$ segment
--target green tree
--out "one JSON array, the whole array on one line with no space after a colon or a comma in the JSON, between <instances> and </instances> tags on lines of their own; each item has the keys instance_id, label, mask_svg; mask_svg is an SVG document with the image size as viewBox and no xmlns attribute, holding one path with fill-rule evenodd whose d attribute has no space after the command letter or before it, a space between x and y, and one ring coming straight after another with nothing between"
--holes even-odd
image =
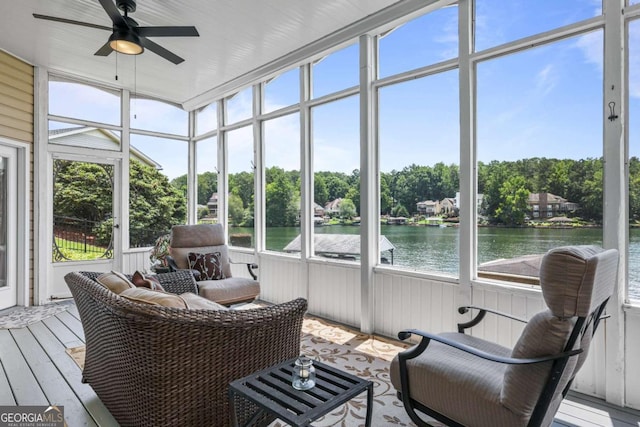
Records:
<instances>
[{"instance_id":1,"label":"green tree","mask_svg":"<svg viewBox=\"0 0 640 427\"><path fill-rule=\"evenodd\" d=\"M58 160L54 161L54 215L70 217L96 222L103 222L112 216L113 174L113 167L94 163Z\"/></svg>"},{"instance_id":2,"label":"green tree","mask_svg":"<svg viewBox=\"0 0 640 427\"><path fill-rule=\"evenodd\" d=\"M356 216L356 210L355 205L352 200L346 198L341 200L340 207L340 217L346 219L350 219Z\"/></svg>"},{"instance_id":3,"label":"green tree","mask_svg":"<svg viewBox=\"0 0 640 427\"><path fill-rule=\"evenodd\" d=\"M323 207L329 200L329 194L325 180L323 176L319 174L314 174L314 201Z\"/></svg>"},{"instance_id":4,"label":"green tree","mask_svg":"<svg viewBox=\"0 0 640 427\"><path fill-rule=\"evenodd\" d=\"M133 247L143 244L152 244L154 241L147 241L149 237L155 239L160 235L169 232L172 225L186 223L186 199L181 191L169 183L168 178L159 171L132 158L130 162L130 182L129 213L130 241Z\"/></svg>"},{"instance_id":5,"label":"green tree","mask_svg":"<svg viewBox=\"0 0 640 427\"><path fill-rule=\"evenodd\" d=\"M392 210L392 216L397 217L409 217L409 213L405 206L400 205L396 205Z\"/></svg>"},{"instance_id":6,"label":"green tree","mask_svg":"<svg viewBox=\"0 0 640 427\"><path fill-rule=\"evenodd\" d=\"M198 180L198 187L197 204L206 206L208 201L215 192L217 192L217 173L211 172L205 172L198 175L197 182Z\"/></svg>"},{"instance_id":7,"label":"green tree","mask_svg":"<svg viewBox=\"0 0 640 427\"><path fill-rule=\"evenodd\" d=\"M500 223L507 225L520 225L524 224L524 219L528 209L527 201L529 196L530 191L526 186L527 184L525 178L521 176L511 176L502 184L499 191L500 199L498 206L495 211L495 219Z\"/></svg>"},{"instance_id":8,"label":"green tree","mask_svg":"<svg viewBox=\"0 0 640 427\"><path fill-rule=\"evenodd\" d=\"M233 225L237 226L241 225L244 220L244 208L242 200L238 195L234 194L230 194L228 198L228 211L229 219Z\"/></svg>"},{"instance_id":9,"label":"green tree","mask_svg":"<svg viewBox=\"0 0 640 427\"><path fill-rule=\"evenodd\" d=\"M283 173L276 175L274 181L266 185L266 210L265 214L267 227L282 226L294 226L297 219L297 201L299 200L294 186L285 174Z\"/></svg>"}]
</instances>

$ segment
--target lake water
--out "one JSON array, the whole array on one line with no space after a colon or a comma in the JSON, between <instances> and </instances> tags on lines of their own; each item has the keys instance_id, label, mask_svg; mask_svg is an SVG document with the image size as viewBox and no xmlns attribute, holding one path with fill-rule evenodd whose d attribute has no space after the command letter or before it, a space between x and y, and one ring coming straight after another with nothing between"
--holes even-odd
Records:
<instances>
[{"instance_id":1,"label":"lake water","mask_svg":"<svg viewBox=\"0 0 640 427\"><path fill-rule=\"evenodd\" d=\"M459 231L457 227L440 227L381 225L381 232L396 248L393 255L395 265L426 271L440 272L457 275L459 266L458 255ZM523 255L542 254L554 247L566 245L591 244L602 245L602 229L598 228L555 229L529 228L514 229L506 228L481 227L478 230L478 262L482 263L501 258L511 258ZM630 297L640 300L640 229L630 229L629 268ZM267 228L267 250L280 251L299 234L299 228L293 227ZM360 228L356 226L344 226L336 225L315 227L315 233L336 234L359 234ZM233 234L240 232L253 233L252 229L234 228L229 231ZM390 259L390 254L384 252L382 256Z\"/></svg>"}]
</instances>

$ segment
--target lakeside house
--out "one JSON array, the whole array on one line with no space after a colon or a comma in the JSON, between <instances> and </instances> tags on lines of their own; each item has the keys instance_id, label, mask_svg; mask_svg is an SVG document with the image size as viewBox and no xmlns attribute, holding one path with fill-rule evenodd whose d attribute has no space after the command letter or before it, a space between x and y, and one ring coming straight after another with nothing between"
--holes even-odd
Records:
<instances>
[{"instance_id":1,"label":"lakeside house","mask_svg":"<svg viewBox=\"0 0 640 427\"><path fill-rule=\"evenodd\" d=\"M567 213L576 211L579 207L578 203L573 203L562 197L546 192L542 192L540 193L530 193L527 202L531 218L551 218L567 214Z\"/></svg>"},{"instance_id":2,"label":"lakeside house","mask_svg":"<svg viewBox=\"0 0 640 427\"><path fill-rule=\"evenodd\" d=\"M440 202L436 200L437 201L429 200L424 201L417 203L417 209L418 213L427 217L438 215L441 213L441 209Z\"/></svg>"},{"instance_id":3,"label":"lakeside house","mask_svg":"<svg viewBox=\"0 0 640 427\"><path fill-rule=\"evenodd\" d=\"M339 215L340 211L340 205L342 201L342 198L338 198L333 200L326 203L324 207L324 214L331 216Z\"/></svg>"}]
</instances>

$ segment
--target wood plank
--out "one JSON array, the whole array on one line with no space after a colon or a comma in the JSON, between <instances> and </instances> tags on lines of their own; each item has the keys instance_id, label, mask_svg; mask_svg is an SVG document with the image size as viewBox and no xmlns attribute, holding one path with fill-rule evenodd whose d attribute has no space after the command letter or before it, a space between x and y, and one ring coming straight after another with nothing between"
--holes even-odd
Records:
<instances>
[{"instance_id":1,"label":"wood plank","mask_svg":"<svg viewBox=\"0 0 640 427\"><path fill-rule=\"evenodd\" d=\"M13 394L18 405L48 405L48 401L39 384L25 360L20 350L14 340L9 330L0 330L0 361L4 367Z\"/></svg>"},{"instance_id":2,"label":"wood plank","mask_svg":"<svg viewBox=\"0 0 640 427\"><path fill-rule=\"evenodd\" d=\"M62 375L31 333L28 328L12 329L11 334L21 350L27 363L38 380L41 387L51 405L60 405L64 406L65 418L74 420L74 425L93 426L97 426L74 392L69 386Z\"/></svg>"},{"instance_id":3,"label":"wood plank","mask_svg":"<svg viewBox=\"0 0 640 427\"><path fill-rule=\"evenodd\" d=\"M66 381L73 390L88 412L99 426L115 426L117 423L111 414L94 392L90 385L81 383L82 373L80 369L66 352L64 346L51 330L49 330L41 321L28 326L28 328L49 356ZM75 425L70 422L69 425Z\"/></svg>"},{"instance_id":4,"label":"wood plank","mask_svg":"<svg viewBox=\"0 0 640 427\"><path fill-rule=\"evenodd\" d=\"M59 313L54 316L59 320L68 328L83 342L85 341L84 332L83 327L80 321L75 317L66 311Z\"/></svg>"},{"instance_id":5,"label":"wood plank","mask_svg":"<svg viewBox=\"0 0 640 427\"><path fill-rule=\"evenodd\" d=\"M68 312L72 315L79 320L80 320L80 316L76 306L75 304L68 307L67 312Z\"/></svg>"},{"instance_id":6,"label":"wood plank","mask_svg":"<svg viewBox=\"0 0 640 427\"><path fill-rule=\"evenodd\" d=\"M69 348L84 344L84 340L79 337L58 319L55 317L49 317L51 318L44 319L43 322L48 329L58 338L64 347Z\"/></svg>"},{"instance_id":7,"label":"wood plank","mask_svg":"<svg viewBox=\"0 0 640 427\"><path fill-rule=\"evenodd\" d=\"M0 405L6 405L11 406L16 404L4 367L0 362Z\"/></svg>"},{"instance_id":8,"label":"wood plank","mask_svg":"<svg viewBox=\"0 0 640 427\"><path fill-rule=\"evenodd\" d=\"M570 392L568 396L564 400L560 409L561 410L571 415L581 414L579 415L590 420L611 420L617 426L622 426L627 425L637 427L640 423L640 412L625 408L621 408L610 405L601 399L594 397L574 392Z\"/></svg>"}]
</instances>

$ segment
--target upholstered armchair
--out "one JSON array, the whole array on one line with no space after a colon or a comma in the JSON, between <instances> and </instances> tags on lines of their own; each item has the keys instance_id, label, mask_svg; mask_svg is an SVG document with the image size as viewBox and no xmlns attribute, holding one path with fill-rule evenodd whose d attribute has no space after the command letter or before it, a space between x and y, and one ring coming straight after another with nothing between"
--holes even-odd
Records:
<instances>
[{"instance_id":1,"label":"upholstered armchair","mask_svg":"<svg viewBox=\"0 0 640 427\"><path fill-rule=\"evenodd\" d=\"M196 278L199 292L201 296L221 304L226 305L254 300L260 294L260 286L254 271L258 266L252 263L246 264L252 278L232 277L229 255L224 234L224 229L221 224L200 224L196 225L177 225L172 227L169 264L174 269L194 269L194 263L206 264L204 271L200 270Z\"/></svg>"},{"instance_id":2,"label":"upholstered armchair","mask_svg":"<svg viewBox=\"0 0 640 427\"><path fill-rule=\"evenodd\" d=\"M591 340L598 326L607 302L614 290L617 275L618 255L617 250L606 250L593 246L571 246L552 249L543 258L540 273L540 284L547 309L533 316L526 324L513 350L464 333L465 329L475 326L487 315L505 315L499 312L471 307L463 307L459 310L462 315L471 309L480 310L471 321L458 324L458 333L433 334L412 329L401 331L398 335L401 340L413 335L420 337L419 344L397 355L391 363L391 380L412 420L420 426L428 425L419 413L425 414L451 426L475 426L480 427L549 426L574 378L587 356ZM519 319L506 315L509 319Z\"/></svg>"}]
</instances>

